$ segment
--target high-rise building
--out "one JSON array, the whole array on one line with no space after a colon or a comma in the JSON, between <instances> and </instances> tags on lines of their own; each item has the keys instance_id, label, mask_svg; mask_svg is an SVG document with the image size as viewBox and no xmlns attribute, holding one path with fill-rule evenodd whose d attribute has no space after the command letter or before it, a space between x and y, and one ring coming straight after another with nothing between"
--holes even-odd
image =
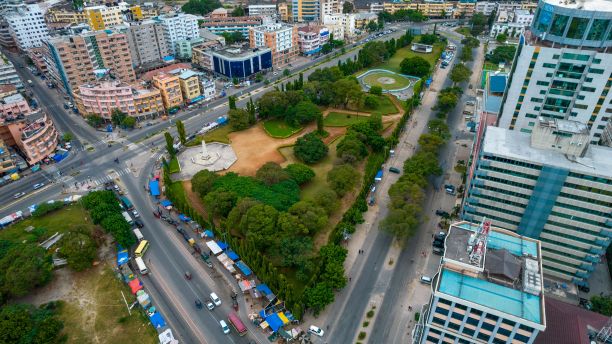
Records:
<instances>
[{"instance_id":1,"label":"high-rise building","mask_svg":"<svg viewBox=\"0 0 612 344\"><path fill-rule=\"evenodd\" d=\"M277 4L278 11L281 21L288 22L292 19L292 15L290 13L289 3L283 2Z\"/></svg>"},{"instance_id":2,"label":"high-rise building","mask_svg":"<svg viewBox=\"0 0 612 344\"><path fill-rule=\"evenodd\" d=\"M334 32L334 37L337 39L352 38L356 33L356 25L355 14L336 14L332 15L323 15L323 24L329 28L330 30ZM341 37L336 34L337 30L336 28L342 27L341 31L345 34Z\"/></svg>"},{"instance_id":3,"label":"high-rise building","mask_svg":"<svg viewBox=\"0 0 612 344\"><path fill-rule=\"evenodd\" d=\"M540 118L532 128L532 134L491 126L487 127L478 151L473 152L473 163L468 173L466 191L462 211L462 218L469 221L491 220L495 225L541 241L544 273L554 278L572 282L580 286L587 285L587 280L612 240L612 148L589 144L590 137L587 125L576 121Z\"/></svg>"},{"instance_id":4,"label":"high-rise building","mask_svg":"<svg viewBox=\"0 0 612 344\"><path fill-rule=\"evenodd\" d=\"M49 76L66 94L71 95L79 90L79 86L93 83L103 76L109 75L123 82L131 83L136 80L127 36L123 33L114 32L109 30L87 32L79 35L55 37L51 38L45 42L45 59Z\"/></svg>"},{"instance_id":5,"label":"high-rise building","mask_svg":"<svg viewBox=\"0 0 612 344\"><path fill-rule=\"evenodd\" d=\"M299 23L300 22L305 22L316 21L320 20L321 16L320 0L292 0L292 14L293 22Z\"/></svg>"},{"instance_id":6,"label":"high-rise building","mask_svg":"<svg viewBox=\"0 0 612 344\"><path fill-rule=\"evenodd\" d=\"M8 84L13 85L17 88L23 88L23 84L14 66L2 52L0 52L0 84Z\"/></svg>"},{"instance_id":7,"label":"high-rise building","mask_svg":"<svg viewBox=\"0 0 612 344\"><path fill-rule=\"evenodd\" d=\"M133 65L138 66L152 63L159 62L166 56L172 55L172 51L169 43L166 39L163 25L159 22L154 20L146 20L144 21L126 22L124 26L117 27L117 31L124 32L127 36Z\"/></svg>"},{"instance_id":8,"label":"high-rise building","mask_svg":"<svg viewBox=\"0 0 612 344\"><path fill-rule=\"evenodd\" d=\"M248 16L272 17L276 17L278 13L275 4L249 4L248 9Z\"/></svg>"},{"instance_id":9,"label":"high-rise building","mask_svg":"<svg viewBox=\"0 0 612 344\"><path fill-rule=\"evenodd\" d=\"M249 36L249 28L256 27L262 25L263 21L262 17L255 16L233 17L224 17L220 16L216 17L211 17L203 19L200 25L201 28L204 28L215 34L219 35L223 33L227 33L240 32L245 38Z\"/></svg>"},{"instance_id":10,"label":"high-rise building","mask_svg":"<svg viewBox=\"0 0 612 344\"><path fill-rule=\"evenodd\" d=\"M43 41L49 37L49 33L41 8L36 4L30 4L21 6L13 7L11 11L5 12L4 15L8 24L9 31L19 49L24 50L35 47L41 46Z\"/></svg>"},{"instance_id":11,"label":"high-rise building","mask_svg":"<svg viewBox=\"0 0 612 344\"><path fill-rule=\"evenodd\" d=\"M489 222L478 224L467 222L452 223L445 240L445 250L438 272L432 280L432 294L428 303L424 305L418 322L413 331L413 343L502 343L531 344L542 330L546 330L545 296L543 292L542 255L539 241L499 228L491 226Z\"/></svg>"},{"instance_id":12,"label":"high-rise building","mask_svg":"<svg viewBox=\"0 0 612 344\"><path fill-rule=\"evenodd\" d=\"M513 130L529 133L537 123L539 117L550 119L564 119L578 121L587 125L590 132L590 143L597 144L612 115L612 91L612 54L609 50L612 45L612 6L606 0L585 1L540 0L531 28L520 41L510 77L510 83L502 104L499 126Z\"/></svg>"},{"instance_id":13,"label":"high-rise building","mask_svg":"<svg viewBox=\"0 0 612 344\"><path fill-rule=\"evenodd\" d=\"M321 17L324 15L331 15L335 14L342 13L342 8L339 1L337 0L321 0L320 4L321 14L320 12Z\"/></svg>"},{"instance_id":14,"label":"high-rise building","mask_svg":"<svg viewBox=\"0 0 612 344\"><path fill-rule=\"evenodd\" d=\"M296 26L289 25L278 23L270 23L255 28L251 28L249 34L250 48L263 47L271 48L272 54L272 63L275 68L289 64L293 58L295 58L298 53L298 32Z\"/></svg>"},{"instance_id":15,"label":"high-rise building","mask_svg":"<svg viewBox=\"0 0 612 344\"><path fill-rule=\"evenodd\" d=\"M177 76L165 73L161 73L154 76L152 80L152 85L160 91L162 99L164 106L167 110L171 110L174 108L180 107L183 103L183 99L179 79L179 77Z\"/></svg>"},{"instance_id":16,"label":"high-rise building","mask_svg":"<svg viewBox=\"0 0 612 344\"><path fill-rule=\"evenodd\" d=\"M177 41L184 40L190 40L199 37L198 21L198 17L190 14L180 13L171 13L153 18L161 23L165 31L166 39L170 46L170 50L175 54L176 49L175 45Z\"/></svg>"},{"instance_id":17,"label":"high-rise building","mask_svg":"<svg viewBox=\"0 0 612 344\"><path fill-rule=\"evenodd\" d=\"M116 5L104 5L88 7L84 8L88 23L92 30L100 30L109 29L122 24L124 20L124 16L123 14L128 12L128 4L124 2L121 2Z\"/></svg>"},{"instance_id":18,"label":"high-rise building","mask_svg":"<svg viewBox=\"0 0 612 344\"><path fill-rule=\"evenodd\" d=\"M26 114L5 116L0 117L0 141L20 151L28 165L32 166L42 161L55 151L58 143L59 135L50 117L45 113L41 111L37 111Z\"/></svg>"}]
</instances>

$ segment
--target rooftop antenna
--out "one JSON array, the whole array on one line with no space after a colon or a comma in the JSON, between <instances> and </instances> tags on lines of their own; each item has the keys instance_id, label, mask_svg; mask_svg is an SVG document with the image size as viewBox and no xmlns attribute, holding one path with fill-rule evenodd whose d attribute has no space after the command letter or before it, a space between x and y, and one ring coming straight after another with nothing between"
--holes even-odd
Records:
<instances>
[{"instance_id":1,"label":"rooftop antenna","mask_svg":"<svg viewBox=\"0 0 612 344\"><path fill-rule=\"evenodd\" d=\"M475 239L475 243L472 247L469 257L471 265L479 266L483 258L485 253L485 249L490 229L490 221L487 221L484 217L481 224L478 228Z\"/></svg>"}]
</instances>

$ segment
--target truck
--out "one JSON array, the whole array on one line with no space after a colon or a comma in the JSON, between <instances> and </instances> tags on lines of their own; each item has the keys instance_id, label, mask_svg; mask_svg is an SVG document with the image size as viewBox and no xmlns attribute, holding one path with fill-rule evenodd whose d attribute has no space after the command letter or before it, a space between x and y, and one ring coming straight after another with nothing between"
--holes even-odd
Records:
<instances>
[{"instance_id":1,"label":"truck","mask_svg":"<svg viewBox=\"0 0 612 344\"><path fill-rule=\"evenodd\" d=\"M473 105L466 103L463 110L463 114L466 118L467 119L471 118L474 114L474 105Z\"/></svg>"},{"instance_id":2,"label":"truck","mask_svg":"<svg viewBox=\"0 0 612 344\"><path fill-rule=\"evenodd\" d=\"M131 225L133 225L133 221L131 217L128 213L129 212L126 211L122 212L122 215L127 222Z\"/></svg>"},{"instance_id":3,"label":"truck","mask_svg":"<svg viewBox=\"0 0 612 344\"><path fill-rule=\"evenodd\" d=\"M120 199L127 210L132 210L134 207L130 200L125 196L120 197Z\"/></svg>"}]
</instances>

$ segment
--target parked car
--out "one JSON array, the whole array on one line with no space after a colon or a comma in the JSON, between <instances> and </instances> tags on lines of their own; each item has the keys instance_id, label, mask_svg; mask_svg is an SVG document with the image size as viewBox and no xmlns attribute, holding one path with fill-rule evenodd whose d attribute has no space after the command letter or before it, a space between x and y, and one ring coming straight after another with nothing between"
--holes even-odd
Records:
<instances>
[{"instance_id":1,"label":"parked car","mask_svg":"<svg viewBox=\"0 0 612 344\"><path fill-rule=\"evenodd\" d=\"M446 218L450 217L450 214L447 212L440 209L439 209L435 211L435 213L438 217L439 216Z\"/></svg>"},{"instance_id":2,"label":"parked car","mask_svg":"<svg viewBox=\"0 0 612 344\"><path fill-rule=\"evenodd\" d=\"M402 172L401 171L399 168L394 167L390 167L389 170L390 172L398 174Z\"/></svg>"},{"instance_id":3,"label":"parked car","mask_svg":"<svg viewBox=\"0 0 612 344\"><path fill-rule=\"evenodd\" d=\"M311 325L308 330L308 332L317 336L322 337L323 337L324 333L324 331L320 328L316 326L312 325Z\"/></svg>"},{"instance_id":4,"label":"parked car","mask_svg":"<svg viewBox=\"0 0 612 344\"><path fill-rule=\"evenodd\" d=\"M228 334L230 333L230 329L227 324L224 320L220 320L219 323L222 329L224 334Z\"/></svg>"},{"instance_id":5,"label":"parked car","mask_svg":"<svg viewBox=\"0 0 612 344\"><path fill-rule=\"evenodd\" d=\"M135 218L139 218L140 216L138 212L139 211L133 210L132 213Z\"/></svg>"},{"instance_id":6,"label":"parked car","mask_svg":"<svg viewBox=\"0 0 612 344\"><path fill-rule=\"evenodd\" d=\"M13 195L14 199L17 199L22 197L27 194L24 192L19 192Z\"/></svg>"},{"instance_id":7,"label":"parked car","mask_svg":"<svg viewBox=\"0 0 612 344\"><path fill-rule=\"evenodd\" d=\"M217 294L213 292L213 293L210 294L210 297L213 302L216 306L220 306L222 302L221 303L221 299L217 296Z\"/></svg>"},{"instance_id":8,"label":"parked car","mask_svg":"<svg viewBox=\"0 0 612 344\"><path fill-rule=\"evenodd\" d=\"M143 228L144 227L144 223L143 225L142 221L138 220L135 220L134 222L137 227L139 228Z\"/></svg>"},{"instance_id":9,"label":"parked car","mask_svg":"<svg viewBox=\"0 0 612 344\"><path fill-rule=\"evenodd\" d=\"M211 299L209 298L205 300L206 308L207 306L208 310L214 310L215 306Z\"/></svg>"},{"instance_id":10,"label":"parked car","mask_svg":"<svg viewBox=\"0 0 612 344\"><path fill-rule=\"evenodd\" d=\"M444 248L444 240L440 240L436 238L431 245L435 248Z\"/></svg>"},{"instance_id":11,"label":"parked car","mask_svg":"<svg viewBox=\"0 0 612 344\"><path fill-rule=\"evenodd\" d=\"M440 256L444 255L444 248L437 247L433 247L432 252L434 253L432 254L440 255Z\"/></svg>"},{"instance_id":12,"label":"parked car","mask_svg":"<svg viewBox=\"0 0 612 344\"><path fill-rule=\"evenodd\" d=\"M432 284L432 278L428 276L424 275L422 275L420 279L420 282L424 284Z\"/></svg>"},{"instance_id":13,"label":"parked car","mask_svg":"<svg viewBox=\"0 0 612 344\"><path fill-rule=\"evenodd\" d=\"M46 184L42 183L38 183L33 185L33 189L36 190L43 187Z\"/></svg>"}]
</instances>

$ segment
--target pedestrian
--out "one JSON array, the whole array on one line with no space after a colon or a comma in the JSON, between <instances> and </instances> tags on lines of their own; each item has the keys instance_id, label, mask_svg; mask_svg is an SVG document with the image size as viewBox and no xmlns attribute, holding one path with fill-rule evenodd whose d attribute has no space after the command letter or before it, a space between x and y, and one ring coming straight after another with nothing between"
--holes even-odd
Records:
<instances>
[{"instance_id":1,"label":"pedestrian","mask_svg":"<svg viewBox=\"0 0 612 344\"><path fill-rule=\"evenodd\" d=\"M351 282L351 277L349 277L349 282Z\"/></svg>"},{"instance_id":2,"label":"pedestrian","mask_svg":"<svg viewBox=\"0 0 612 344\"><path fill-rule=\"evenodd\" d=\"M409 311L412 311L412 307L410 306L408 306Z\"/></svg>"}]
</instances>

